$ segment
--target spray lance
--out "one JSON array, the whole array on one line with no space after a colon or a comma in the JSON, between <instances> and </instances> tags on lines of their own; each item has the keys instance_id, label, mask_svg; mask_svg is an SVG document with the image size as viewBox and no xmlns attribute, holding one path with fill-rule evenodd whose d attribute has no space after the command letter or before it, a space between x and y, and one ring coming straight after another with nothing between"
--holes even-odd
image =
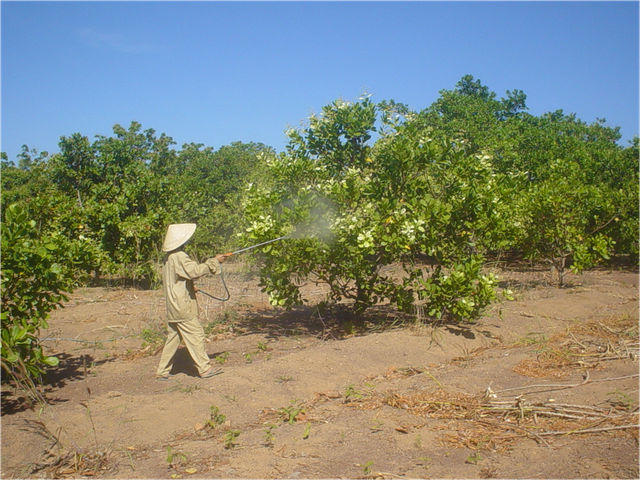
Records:
<instances>
[{"instance_id":1,"label":"spray lance","mask_svg":"<svg viewBox=\"0 0 640 480\"><path fill-rule=\"evenodd\" d=\"M225 255L229 256L245 252L246 251L257 248L261 246L269 244L283 239L287 238L287 236L282 236L275 239L269 240L255 245L238 250L227 254Z\"/></svg>"},{"instance_id":2,"label":"spray lance","mask_svg":"<svg viewBox=\"0 0 640 480\"><path fill-rule=\"evenodd\" d=\"M224 254L224 256L230 256L239 254L274 242L287 238L287 236L282 236L275 239L270 240L254 245L232 252ZM199 292L209 297L223 302L229 300L230 296L230 293L225 281L223 272L221 267L220 274L222 283L225 291L226 298L219 298L212 295L200 289L196 288L196 292Z\"/></svg>"}]
</instances>

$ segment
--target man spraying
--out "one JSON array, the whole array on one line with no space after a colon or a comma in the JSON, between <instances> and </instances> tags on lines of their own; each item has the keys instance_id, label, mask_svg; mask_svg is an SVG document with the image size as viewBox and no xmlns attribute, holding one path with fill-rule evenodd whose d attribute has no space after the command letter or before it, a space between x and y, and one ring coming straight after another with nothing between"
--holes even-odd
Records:
<instances>
[{"instance_id":1,"label":"man spraying","mask_svg":"<svg viewBox=\"0 0 640 480\"><path fill-rule=\"evenodd\" d=\"M200 264L190 258L184 250L184 246L196 230L196 224L173 224L168 226L162 249L166 253L163 264L163 285L166 302L167 316L169 331L157 371L157 377L160 381L169 379L175 355L181 342L184 341L189 353L197 368L201 378L208 378L221 373L222 369L210 365L208 356L205 349L205 335L204 330L198 319L198 307L194 280L207 274L219 274L221 270L220 263L231 254L221 254Z\"/></svg>"}]
</instances>

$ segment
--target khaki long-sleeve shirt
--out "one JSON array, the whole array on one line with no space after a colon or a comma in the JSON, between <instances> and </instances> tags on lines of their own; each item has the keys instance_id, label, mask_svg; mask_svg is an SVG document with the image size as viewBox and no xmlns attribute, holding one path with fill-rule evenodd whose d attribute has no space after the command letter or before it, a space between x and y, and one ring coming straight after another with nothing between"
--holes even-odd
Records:
<instances>
[{"instance_id":1,"label":"khaki long-sleeve shirt","mask_svg":"<svg viewBox=\"0 0 640 480\"><path fill-rule=\"evenodd\" d=\"M167 312L167 318L169 322L179 322L198 318L198 308L193 280L208 274L219 274L221 269L219 262L214 258L208 260L204 263L200 264L193 260L183 251L175 251L167 254L164 260L163 269L163 282Z\"/></svg>"}]
</instances>

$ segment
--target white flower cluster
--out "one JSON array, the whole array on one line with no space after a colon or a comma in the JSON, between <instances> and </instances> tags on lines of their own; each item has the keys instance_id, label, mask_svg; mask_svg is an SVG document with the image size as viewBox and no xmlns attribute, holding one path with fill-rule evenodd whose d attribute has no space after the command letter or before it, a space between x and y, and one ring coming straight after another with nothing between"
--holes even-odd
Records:
<instances>
[{"instance_id":1,"label":"white flower cluster","mask_svg":"<svg viewBox=\"0 0 640 480\"><path fill-rule=\"evenodd\" d=\"M273 229L275 223L271 215L263 216L265 215L260 215L259 219L250 223L252 224L245 230L248 232L253 232L259 236L269 232Z\"/></svg>"},{"instance_id":2,"label":"white flower cluster","mask_svg":"<svg viewBox=\"0 0 640 480\"><path fill-rule=\"evenodd\" d=\"M361 225L359 225L358 218L356 215L353 215L349 217L340 217L336 218L332 226L332 230L341 231L345 232L347 235L361 229Z\"/></svg>"},{"instance_id":3,"label":"white flower cluster","mask_svg":"<svg viewBox=\"0 0 640 480\"><path fill-rule=\"evenodd\" d=\"M417 218L407 219L403 224L399 232L406 238L406 242L410 244L417 242L417 232L425 233L425 229L424 225L427 223L423 219Z\"/></svg>"},{"instance_id":4,"label":"white flower cluster","mask_svg":"<svg viewBox=\"0 0 640 480\"><path fill-rule=\"evenodd\" d=\"M373 247L375 242L374 241L373 234L372 230L368 230L359 234L357 238L359 247L364 249Z\"/></svg>"}]
</instances>

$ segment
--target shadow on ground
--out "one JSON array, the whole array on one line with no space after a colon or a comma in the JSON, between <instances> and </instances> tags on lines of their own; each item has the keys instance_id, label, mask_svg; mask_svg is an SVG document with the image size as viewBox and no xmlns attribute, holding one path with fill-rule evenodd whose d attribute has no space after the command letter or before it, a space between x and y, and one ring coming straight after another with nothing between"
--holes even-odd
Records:
<instances>
[{"instance_id":1,"label":"shadow on ground","mask_svg":"<svg viewBox=\"0 0 640 480\"><path fill-rule=\"evenodd\" d=\"M99 366L111 362L116 358L108 358L100 360L96 360L91 355L85 354L75 356L63 353L56 355L59 360L59 364L55 367L50 367L44 377L44 382L48 389L58 389L63 387L68 383L75 380L83 379L87 377L90 369L95 366Z\"/></svg>"}]
</instances>

